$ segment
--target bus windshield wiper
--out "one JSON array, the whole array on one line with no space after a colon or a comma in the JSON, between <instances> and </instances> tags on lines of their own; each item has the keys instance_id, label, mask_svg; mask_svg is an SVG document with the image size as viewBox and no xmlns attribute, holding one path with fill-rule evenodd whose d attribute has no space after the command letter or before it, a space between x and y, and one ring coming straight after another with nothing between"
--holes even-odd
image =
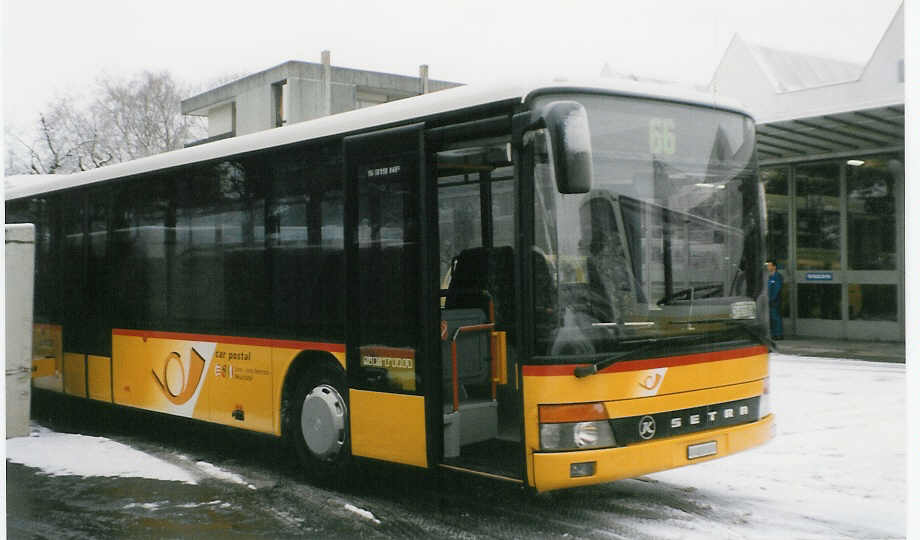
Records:
<instances>
[{"instance_id":1,"label":"bus windshield wiper","mask_svg":"<svg viewBox=\"0 0 920 540\"><path fill-rule=\"evenodd\" d=\"M585 366L579 366L575 367L574 372L575 377L582 378L595 374L619 361L631 359L661 345L657 342L653 342L632 350L619 353L608 356L589 365Z\"/></svg>"}]
</instances>

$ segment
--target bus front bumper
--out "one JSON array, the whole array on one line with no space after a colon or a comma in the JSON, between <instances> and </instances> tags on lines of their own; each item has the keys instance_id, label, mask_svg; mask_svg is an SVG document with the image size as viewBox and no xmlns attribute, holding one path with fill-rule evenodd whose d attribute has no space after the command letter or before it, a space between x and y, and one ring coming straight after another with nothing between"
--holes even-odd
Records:
<instances>
[{"instance_id":1,"label":"bus front bumper","mask_svg":"<svg viewBox=\"0 0 920 540\"><path fill-rule=\"evenodd\" d=\"M602 483L652 473L719 458L760 445L770 440L775 434L774 416L772 414L758 421L741 425L631 445L626 447L566 452L533 453L533 472L534 486L539 492L557 489ZM594 463L594 473L588 476L572 477L573 464L587 464ZM690 453L703 452L716 452L702 457L690 458Z\"/></svg>"}]
</instances>

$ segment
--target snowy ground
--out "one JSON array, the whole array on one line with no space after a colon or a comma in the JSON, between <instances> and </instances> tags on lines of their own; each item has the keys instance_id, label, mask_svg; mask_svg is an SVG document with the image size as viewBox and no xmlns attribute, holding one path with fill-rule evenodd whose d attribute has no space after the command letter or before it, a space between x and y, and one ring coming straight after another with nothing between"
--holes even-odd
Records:
<instances>
[{"instance_id":1,"label":"snowy ground","mask_svg":"<svg viewBox=\"0 0 920 540\"><path fill-rule=\"evenodd\" d=\"M725 523L724 538L740 533L746 538L881 538L905 536L906 521L905 442L905 365L772 355L772 401L778 424L777 437L767 446L728 458L651 476L657 481L694 486L702 496L744 517L745 526L741 531L733 523ZM702 522L690 528L705 536L707 524Z\"/></svg>"},{"instance_id":2,"label":"snowy ground","mask_svg":"<svg viewBox=\"0 0 920 540\"><path fill-rule=\"evenodd\" d=\"M513 486L469 477L375 468L348 485L318 486L303 482L289 466L276 459L277 443L212 433L190 442L188 432L148 436L137 425L80 425L75 428L85 435L62 433L71 426L54 424L54 430L36 424L31 437L7 440L8 524L9 537L110 536L253 536L276 537L309 534L327 537L674 538L899 538L905 536L905 365L772 355L772 401L778 424L777 438L767 445L729 458L601 486L530 496Z\"/></svg>"}]
</instances>

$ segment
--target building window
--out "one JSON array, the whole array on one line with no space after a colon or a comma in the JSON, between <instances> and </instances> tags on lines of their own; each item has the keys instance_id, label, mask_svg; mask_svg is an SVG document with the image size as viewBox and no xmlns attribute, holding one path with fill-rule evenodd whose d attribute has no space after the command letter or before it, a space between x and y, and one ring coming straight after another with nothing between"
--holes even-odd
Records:
<instances>
[{"instance_id":1,"label":"building window","mask_svg":"<svg viewBox=\"0 0 920 540\"><path fill-rule=\"evenodd\" d=\"M897 297L897 285L890 285L849 284L848 289L849 313L849 320L876 321L897 321L897 309L898 304Z\"/></svg>"},{"instance_id":2,"label":"building window","mask_svg":"<svg viewBox=\"0 0 920 540\"><path fill-rule=\"evenodd\" d=\"M847 197L848 267L853 270L895 270L897 254L896 241L897 234L895 212L895 187L899 180L898 176L903 174L903 164L892 155L848 161L847 168Z\"/></svg>"},{"instance_id":3,"label":"building window","mask_svg":"<svg viewBox=\"0 0 920 540\"><path fill-rule=\"evenodd\" d=\"M841 320L841 284L799 284L798 289L798 317L805 319L816 319Z\"/></svg>"},{"instance_id":4,"label":"building window","mask_svg":"<svg viewBox=\"0 0 920 540\"><path fill-rule=\"evenodd\" d=\"M288 85L286 80L272 84L272 108L273 114L272 127L280 127L286 124L288 120Z\"/></svg>"},{"instance_id":5,"label":"building window","mask_svg":"<svg viewBox=\"0 0 920 540\"><path fill-rule=\"evenodd\" d=\"M767 214L767 256L777 261L778 266L786 268L788 261L788 231L789 219L788 170L785 166L777 168L765 168L760 171L761 182L763 183L766 196Z\"/></svg>"},{"instance_id":6,"label":"building window","mask_svg":"<svg viewBox=\"0 0 920 540\"><path fill-rule=\"evenodd\" d=\"M797 270L833 270L840 269L840 237L841 233L840 216L840 171L838 163L798 165L795 170L796 186L796 195L795 200L796 216Z\"/></svg>"},{"instance_id":7,"label":"building window","mask_svg":"<svg viewBox=\"0 0 920 540\"><path fill-rule=\"evenodd\" d=\"M789 259L788 255L789 237L789 168L783 167L765 168L760 170L760 179L763 184L766 197L767 215L766 248L766 257L775 261L779 269L788 269ZM786 318L791 317L790 286L784 286L781 291L781 315Z\"/></svg>"}]
</instances>

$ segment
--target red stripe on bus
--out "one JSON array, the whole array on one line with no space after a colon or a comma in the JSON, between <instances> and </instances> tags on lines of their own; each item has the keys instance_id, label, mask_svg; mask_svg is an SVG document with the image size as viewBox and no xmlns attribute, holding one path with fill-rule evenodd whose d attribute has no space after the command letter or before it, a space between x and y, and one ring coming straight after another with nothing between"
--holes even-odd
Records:
<instances>
[{"instance_id":1,"label":"red stripe on bus","mask_svg":"<svg viewBox=\"0 0 920 540\"><path fill-rule=\"evenodd\" d=\"M198 334L122 329L113 329L111 334L145 338L168 339L211 342L226 344L248 345L290 349L300 349L319 350L337 353L345 353L345 348L344 344L274 339Z\"/></svg>"},{"instance_id":2,"label":"red stripe on bus","mask_svg":"<svg viewBox=\"0 0 920 540\"><path fill-rule=\"evenodd\" d=\"M734 359L763 354L767 354L767 347L757 346L748 348L687 355L628 361L616 363L600 371L599 373L610 373L680 366ZM590 364L572 364L568 365L529 365L522 368L524 376L550 376L573 375L575 367L579 365L585 366Z\"/></svg>"}]
</instances>

